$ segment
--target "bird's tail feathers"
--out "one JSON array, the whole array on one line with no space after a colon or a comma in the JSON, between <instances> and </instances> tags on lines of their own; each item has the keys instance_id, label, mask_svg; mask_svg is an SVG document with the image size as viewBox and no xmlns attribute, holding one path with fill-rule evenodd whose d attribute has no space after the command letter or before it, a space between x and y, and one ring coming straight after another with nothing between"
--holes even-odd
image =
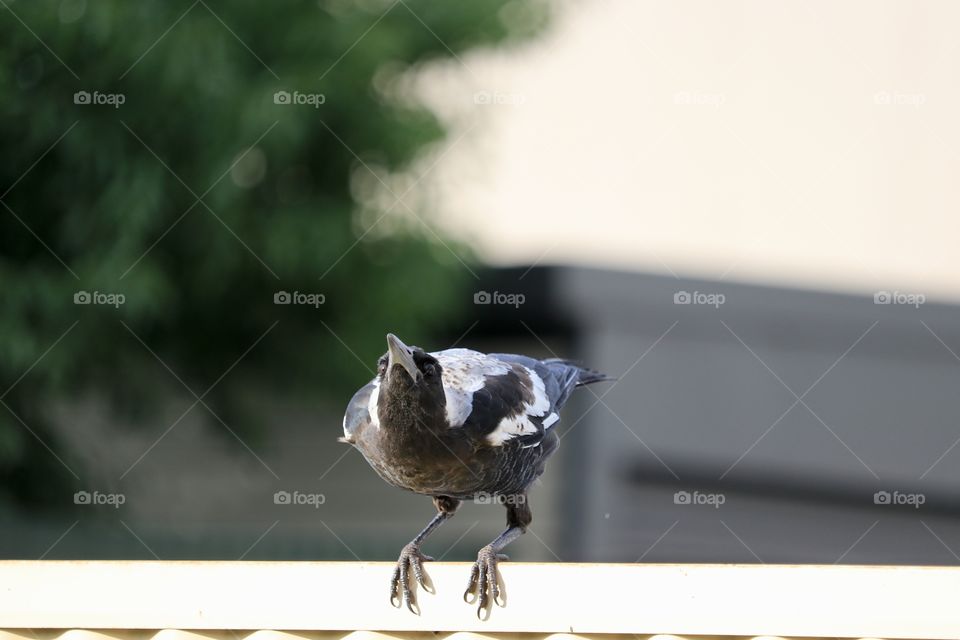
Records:
<instances>
[{"instance_id":1,"label":"bird's tail feathers","mask_svg":"<svg viewBox=\"0 0 960 640\"><path fill-rule=\"evenodd\" d=\"M614 381L618 378L607 375L593 369L586 367L575 361L561 358L549 358L542 362L549 367L552 365L559 365L568 371L573 370L576 372L576 381L575 386L577 387L604 381Z\"/></svg>"},{"instance_id":2,"label":"bird's tail feathers","mask_svg":"<svg viewBox=\"0 0 960 640\"><path fill-rule=\"evenodd\" d=\"M607 375L592 369L581 368L581 372L578 378L577 387L599 382L614 381L619 379L616 377Z\"/></svg>"}]
</instances>

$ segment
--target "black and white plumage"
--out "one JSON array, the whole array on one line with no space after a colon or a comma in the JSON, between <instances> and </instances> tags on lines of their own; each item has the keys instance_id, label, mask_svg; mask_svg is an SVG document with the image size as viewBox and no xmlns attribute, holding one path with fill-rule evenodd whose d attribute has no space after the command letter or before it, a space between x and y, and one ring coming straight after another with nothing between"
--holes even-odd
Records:
<instances>
[{"instance_id":1,"label":"black and white plumage","mask_svg":"<svg viewBox=\"0 0 960 640\"><path fill-rule=\"evenodd\" d=\"M385 481L395 486L432 497L438 512L431 522L401 553L392 581L391 600L397 607L404 603L414 612L415 603L409 573L424 587L423 559L419 545L435 528L454 513L462 500L479 498L501 502L507 507L508 530L479 552L464 599L476 594L481 615L491 600L500 604L496 565L500 550L525 531L532 518L526 499L526 490L543 473L546 461L560 443L555 430L560 410L576 387L610 378L562 359L541 360L514 354L485 354L465 348L428 353L417 347L409 347L392 334L387 334L388 352L379 359L377 377L358 391L350 401L344 419L344 441L354 446Z\"/></svg>"}]
</instances>

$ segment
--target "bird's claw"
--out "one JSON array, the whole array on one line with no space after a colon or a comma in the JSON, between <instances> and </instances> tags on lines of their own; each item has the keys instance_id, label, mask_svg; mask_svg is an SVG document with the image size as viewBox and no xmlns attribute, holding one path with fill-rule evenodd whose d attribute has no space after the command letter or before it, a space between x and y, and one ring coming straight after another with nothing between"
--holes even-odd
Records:
<instances>
[{"instance_id":1,"label":"bird's claw","mask_svg":"<svg viewBox=\"0 0 960 640\"><path fill-rule=\"evenodd\" d=\"M472 568L468 585L463 597L468 604L478 603L477 615L481 620L485 619L484 612L489 616L491 600L502 608L506 605L506 595L501 586L497 565L498 561L508 559L507 555L499 554L489 545L479 550L477 560Z\"/></svg>"},{"instance_id":2,"label":"bird's claw","mask_svg":"<svg viewBox=\"0 0 960 640\"><path fill-rule=\"evenodd\" d=\"M431 561L435 559L420 552L419 545L411 542L403 548L392 576L390 601L392 605L398 608L405 604L410 611L416 615L420 614L419 607L415 596L415 592L410 583L410 574L412 569L413 576L422 589L430 593L434 593L432 582L422 567L422 561Z\"/></svg>"}]
</instances>

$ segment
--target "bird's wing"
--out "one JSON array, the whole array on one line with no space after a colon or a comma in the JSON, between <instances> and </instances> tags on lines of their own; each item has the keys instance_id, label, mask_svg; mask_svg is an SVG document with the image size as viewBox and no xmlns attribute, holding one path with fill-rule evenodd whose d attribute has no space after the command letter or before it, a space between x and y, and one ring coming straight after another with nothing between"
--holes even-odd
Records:
<instances>
[{"instance_id":1,"label":"bird's wing","mask_svg":"<svg viewBox=\"0 0 960 640\"><path fill-rule=\"evenodd\" d=\"M447 403L447 418L450 426L470 429L492 446L501 446L512 440L518 440L522 447L536 446L559 418L558 410L576 384L575 371L570 373L531 358L506 354L486 354L464 349L455 349L434 353L442 368L444 389Z\"/></svg>"},{"instance_id":2,"label":"bird's wing","mask_svg":"<svg viewBox=\"0 0 960 640\"><path fill-rule=\"evenodd\" d=\"M466 349L449 349L431 353L437 360L441 367L446 406L446 416L449 427L462 427L471 413L473 395L485 385L488 378L506 374L509 369L505 364L491 359L482 353Z\"/></svg>"},{"instance_id":3,"label":"bird's wing","mask_svg":"<svg viewBox=\"0 0 960 640\"><path fill-rule=\"evenodd\" d=\"M341 440L351 444L355 442L361 430L371 424L377 427L379 422L376 410L376 403L379 392L379 380L375 379L356 392L347 406L343 421L344 436Z\"/></svg>"}]
</instances>

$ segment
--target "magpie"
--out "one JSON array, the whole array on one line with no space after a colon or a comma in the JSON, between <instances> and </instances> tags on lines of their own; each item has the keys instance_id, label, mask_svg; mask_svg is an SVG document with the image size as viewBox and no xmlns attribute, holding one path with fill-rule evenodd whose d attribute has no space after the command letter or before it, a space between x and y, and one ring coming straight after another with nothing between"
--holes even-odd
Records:
<instances>
[{"instance_id":1,"label":"magpie","mask_svg":"<svg viewBox=\"0 0 960 640\"><path fill-rule=\"evenodd\" d=\"M496 566L504 547L524 533L533 518L527 500L527 489L544 471L546 461L556 450L560 441L555 429L560 410L577 386L613 379L564 359L541 360L517 354L486 354L460 347L431 353L405 344L393 334L386 334L388 351L378 360L376 377L354 394L344 416L342 441L354 446L383 480L394 486L431 497L438 514L402 550L391 580L390 602L398 608L405 604L411 612L418 614L411 577L426 591L431 591L421 562L434 559L421 553L421 544L437 527L454 515L463 500L503 503L507 512L507 529L479 551L463 598L467 603L479 602L477 616L482 618L491 601L503 607Z\"/></svg>"}]
</instances>

